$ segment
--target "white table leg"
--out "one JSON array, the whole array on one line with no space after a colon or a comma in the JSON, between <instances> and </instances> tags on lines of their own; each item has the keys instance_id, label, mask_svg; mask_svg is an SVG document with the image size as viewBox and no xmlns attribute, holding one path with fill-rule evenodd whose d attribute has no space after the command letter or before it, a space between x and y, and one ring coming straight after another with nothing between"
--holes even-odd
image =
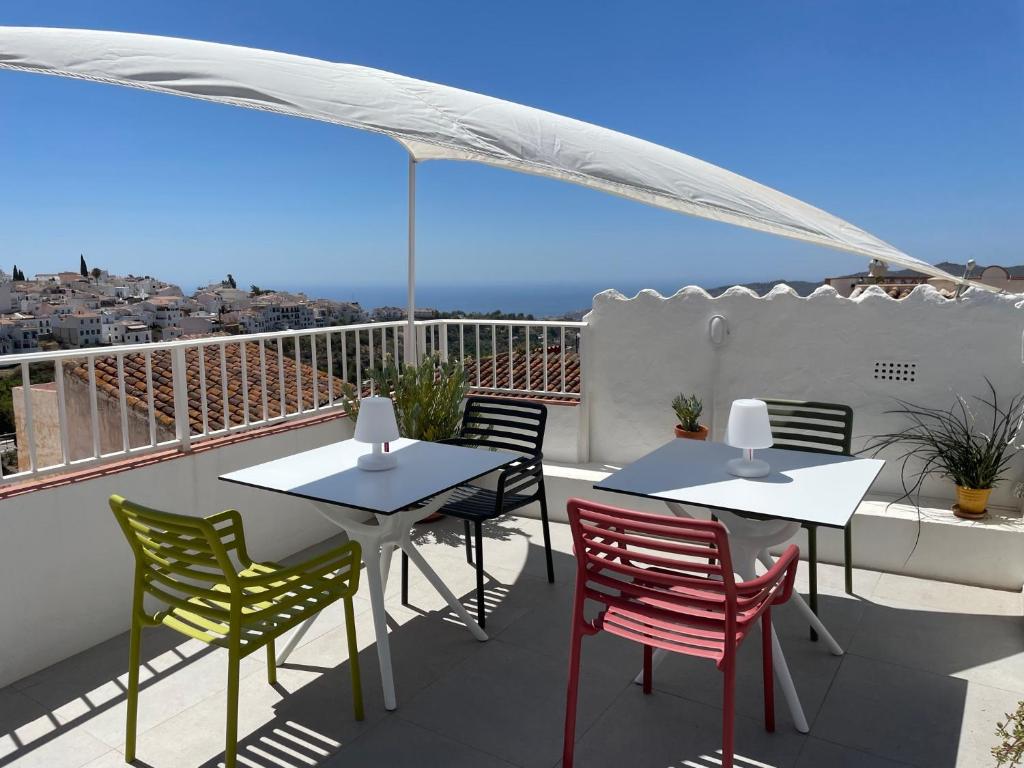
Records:
<instances>
[{"instance_id":1,"label":"white table leg","mask_svg":"<svg viewBox=\"0 0 1024 768\"><path fill-rule=\"evenodd\" d=\"M366 573L367 585L370 593L371 607L378 656L385 709L394 711L397 707L390 650L381 566L380 548L376 542L361 542L363 559L366 565Z\"/></svg>"},{"instance_id":2,"label":"white table leg","mask_svg":"<svg viewBox=\"0 0 1024 768\"><path fill-rule=\"evenodd\" d=\"M283 665L302 639L312 625L316 617L316 613L308 619L300 624L279 654L276 660L276 665Z\"/></svg>"},{"instance_id":3,"label":"white table leg","mask_svg":"<svg viewBox=\"0 0 1024 768\"><path fill-rule=\"evenodd\" d=\"M809 733L809 727L783 652L773 625L772 630L773 664L774 671L779 681L783 694L791 713L796 730L802 733Z\"/></svg>"},{"instance_id":4,"label":"white table leg","mask_svg":"<svg viewBox=\"0 0 1024 768\"><path fill-rule=\"evenodd\" d=\"M813 612L798 592L794 590L791 597L797 608L805 617L808 622L825 642L832 654L838 656L845 654L842 648L830 633L818 616ZM757 557L765 567L770 568L774 565L774 560L766 550L762 550Z\"/></svg>"},{"instance_id":5,"label":"white table leg","mask_svg":"<svg viewBox=\"0 0 1024 768\"><path fill-rule=\"evenodd\" d=\"M458 599L450 590L433 570L411 542L403 541L401 547L408 557L419 569L431 584L445 600L451 608L459 617L476 639L486 641L489 637L470 615Z\"/></svg>"}]
</instances>

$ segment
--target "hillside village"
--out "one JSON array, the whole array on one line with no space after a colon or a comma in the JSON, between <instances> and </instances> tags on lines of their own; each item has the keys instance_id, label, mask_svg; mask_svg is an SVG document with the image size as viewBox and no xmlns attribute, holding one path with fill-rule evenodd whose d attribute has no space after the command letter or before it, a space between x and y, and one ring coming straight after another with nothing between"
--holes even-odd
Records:
<instances>
[{"instance_id":1,"label":"hillside village","mask_svg":"<svg viewBox=\"0 0 1024 768\"><path fill-rule=\"evenodd\" d=\"M36 352L48 348L77 348L145 343L220 334L260 333L292 329L307 329L405 318L404 309L384 306L366 312L359 303L309 298L301 293L238 288L233 277L201 287L188 297L179 286L151 276L113 275L99 268L89 270L82 256L79 272L39 273L28 279L16 266L12 275L0 270L0 355ZM436 317L436 309L417 309L417 319Z\"/></svg>"}]
</instances>

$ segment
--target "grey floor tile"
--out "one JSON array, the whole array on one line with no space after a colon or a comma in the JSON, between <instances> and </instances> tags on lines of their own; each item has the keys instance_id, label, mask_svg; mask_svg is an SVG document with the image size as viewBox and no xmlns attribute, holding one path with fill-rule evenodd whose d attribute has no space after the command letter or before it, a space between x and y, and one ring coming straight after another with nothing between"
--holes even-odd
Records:
<instances>
[{"instance_id":1,"label":"grey floor tile","mask_svg":"<svg viewBox=\"0 0 1024 768\"><path fill-rule=\"evenodd\" d=\"M351 744L343 748L330 760L324 763L325 768L346 768L350 766L386 766L390 768L429 768L433 766L449 768L513 768L513 765L496 757L411 723L397 715L393 715Z\"/></svg>"},{"instance_id":2,"label":"grey floor tile","mask_svg":"<svg viewBox=\"0 0 1024 768\"><path fill-rule=\"evenodd\" d=\"M968 682L848 654L844 659L832 688L812 729L812 734L828 741L890 759L930 768L953 768L956 764L962 723L967 705Z\"/></svg>"},{"instance_id":3,"label":"grey floor tile","mask_svg":"<svg viewBox=\"0 0 1024 768\"><path fill-rule=\"evenodd\" d=\"M486 644L481 652L428 688L402 707L401 716L421 726L521 766L551 766L561 754L567 672L565 665L534 651L495 640ZM585 730L629 683L620 676L597 672L585 672L581 677L579 726Z\"/></svg>"},{"instance_id":4,"label":"grey floor tile","mask_svg":"<svg viewBox=\"0 0 1024 768\"><path fill-rule=\"evenodd\" d=\"M909 764L890 760L812 737L808 737L794 768L906 768Z\"/></svg>"},{"instance_id":5,"label":"grey floor tile","mask_svg":"<svg viewBox=\"0 0 1024 768\"><path fill-rule=\"evenodd\" d=\"M721 764L722 709L658 692L644 696L638 687L622 694L593 726L584 731L578 729L575 764L579 766L613 766L626 765L638 768L715 768ZM768 734L760 721L738 715L736 719L735 751L737 768L793 768L805 737L789 729L780 729Z\"/></svg>"},{"instance_id":6,"label":"grey floor tile","mask_svg":"<svg viewBox=\"0 0 1024 768\"><path fill-rule=\"evenodd\" d=\"M1020 616L995 614L937 611L912 604L889 601L885 604L867 603L861 623L850 649L856 654L984 684L1024 692L1024 623Z\"/></svg>"}]
</instances>

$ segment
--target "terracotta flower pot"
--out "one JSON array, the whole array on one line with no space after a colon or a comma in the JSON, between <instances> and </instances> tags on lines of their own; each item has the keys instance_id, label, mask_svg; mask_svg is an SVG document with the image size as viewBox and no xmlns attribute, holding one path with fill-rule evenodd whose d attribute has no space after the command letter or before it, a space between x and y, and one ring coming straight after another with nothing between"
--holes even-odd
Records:
<instances>
[{"instance_id":1,"label":"terracotta flower pot","mask_svg":"<svg viewBox=\"0 0 1024 768\"><path fill-rule=\"evenodd\" d=\"M976 519L985 515L988 501L992 489L973 489L957 486L957 503L954 508L954 514L958 517L966 519Z\"/></svg>"},{"instance_id":2,"label":"terracotta flower pot","mask_svg":"<svg viewBox=\"0 0 1024 768\"><path fill-rule=\"evenodd\" d=\"M709 433L709 428L704 425L699 425L699 429L696 431L686 431L678 424L674 425L675 437L680 438L698 440L706 440Z\"/></svg>"}]
</instances>

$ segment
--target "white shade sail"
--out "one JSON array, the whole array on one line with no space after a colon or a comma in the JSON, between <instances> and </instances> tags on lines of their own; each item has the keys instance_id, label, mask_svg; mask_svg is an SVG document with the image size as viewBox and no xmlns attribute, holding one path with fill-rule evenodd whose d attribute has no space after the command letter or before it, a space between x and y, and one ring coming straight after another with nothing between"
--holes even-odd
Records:
<instances>
[{"instance_id":1,"label":"white shade sail","mask_svg":"<svg viewBox=\"0 0 1024 768\"><path fill-rule=\"evenodd\" d=\"M844 220L766 186L677 151L592 124L488 96L373 69L263 50L160 36L73 29L0 27L0 68L56 75L138 88L312 119L384 134L401 143L416 161L443 159L473 161L575 183L665 209L753 229L882 260L888 264L959 282L957 278L892 246Z\"/></svg>"}]
</instances>

